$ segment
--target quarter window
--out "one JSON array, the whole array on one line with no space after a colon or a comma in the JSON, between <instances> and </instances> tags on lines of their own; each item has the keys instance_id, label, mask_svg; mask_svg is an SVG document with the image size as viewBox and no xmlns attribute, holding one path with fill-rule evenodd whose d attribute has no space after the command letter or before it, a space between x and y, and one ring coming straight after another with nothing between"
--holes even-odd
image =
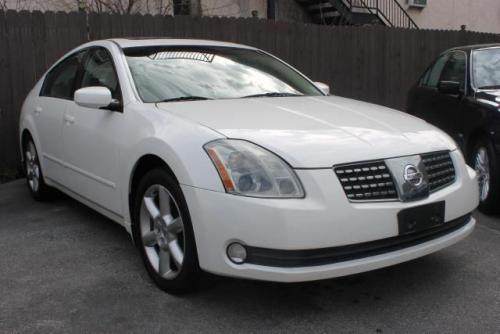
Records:
<instances>
[{"instance_id":1,"label":"quarter window","mask_svg":"<svg viewBox=\"0 0 500 334\"><path fill-rule=\"evenodd\" d=\"M115 70L111 56L107 50L103 48L98 48L90 51L89 56L86 62L81 84L81 88L95 86L107 87L111 91L113 99L120 99L120 93L117 76Z\"/></svg>"},{"instance_id":2,"label":"quarter window","mask_svg":"<svg viewBox=\"0 0 500 334\"><path fill-rule=\"evenodd\" d=\"M82 64L82 61L85 56L86 51L83 51L67 58L53 68L47 75L40 94L42 96L44 96L71 100L73 99L77 77Z\"/></svg>"}]
</instances>

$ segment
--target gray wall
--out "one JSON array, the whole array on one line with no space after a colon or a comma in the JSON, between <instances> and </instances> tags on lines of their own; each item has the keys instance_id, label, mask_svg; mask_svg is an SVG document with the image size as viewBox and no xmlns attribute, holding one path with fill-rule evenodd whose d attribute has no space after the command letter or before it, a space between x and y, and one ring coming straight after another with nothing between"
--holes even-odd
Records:
<instances>
[{"instance_id":1,"label":"gray wall","mask_svg":"<svg viewBox=\"0 0 500 334\"><path fill-rule=\"evenodd\" d=\"M285 0L272 0L268 2L271 7L274 3L274 11L276 20L308 23L312 22L310 16L297 1Z\"/></svg>"}]
</instances>

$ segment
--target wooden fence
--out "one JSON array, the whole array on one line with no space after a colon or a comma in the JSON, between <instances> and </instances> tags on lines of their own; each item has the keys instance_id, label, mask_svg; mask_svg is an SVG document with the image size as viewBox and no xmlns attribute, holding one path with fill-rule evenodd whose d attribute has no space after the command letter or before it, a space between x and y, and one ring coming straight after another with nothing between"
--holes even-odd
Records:
<instances>
[{"instance_id":1,"label":"wooden fence","mask_svg":"<svg viewBox=\"0 0 500 334\"><path fill-rule=\"evenodd\" d=\"M468 32L394 29L378 26L356 27L334 27L253 19L144 16L139 15L125 16L100 14L0 11L0 178L8 174L14 175L19 162L17 139L19 111L25 96L50 65L71 48L90 40L128 36L144 36L210 39L248 44L270 52L285 60L316 81L322 81L331 85L333 94L359 99L400 109L404 108L407 91L432 59L445 49L459 45L493 42L500 42L500 35Z\"/></svg>"}]
</instances>

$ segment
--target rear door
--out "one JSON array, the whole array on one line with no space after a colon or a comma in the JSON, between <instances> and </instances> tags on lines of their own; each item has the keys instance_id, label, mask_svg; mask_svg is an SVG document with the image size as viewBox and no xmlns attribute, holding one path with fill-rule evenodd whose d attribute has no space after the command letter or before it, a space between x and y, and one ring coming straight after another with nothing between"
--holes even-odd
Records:
<instances>
[{"instance_id":1,"label":"rear door","mask_svg":"<svg viewBox=\"0 0 500 334\"><path fill-rule=\"evenodd\" d=\"M82 62L86 51L82 51L68 57L57 65L47 74L35 107L32 111L34 115L35 124L40 142L39 155L43 161L43 165L45 177L57 182L62 183L64 178L65 170L62 158L63 151L62 140L62 131L63 117L66 110L72 102L77 79L82 67Z\"/></svg>"}]
</instances>

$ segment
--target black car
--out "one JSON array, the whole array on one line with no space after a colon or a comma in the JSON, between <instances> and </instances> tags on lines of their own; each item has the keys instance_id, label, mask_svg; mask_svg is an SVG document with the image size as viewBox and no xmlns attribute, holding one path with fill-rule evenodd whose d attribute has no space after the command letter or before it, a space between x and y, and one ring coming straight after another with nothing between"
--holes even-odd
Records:
<instances>
[{"instance_id":1,"label":"black car","mask_svg":"<svg viewBox=\"0 0 500 334\"><path fill-rule=\"evenodd\" d=\"M447 132L458 144L468 162L478 173L480 189L480 210L487 213L500 212L500 172L499 168L500 140L500 44L493 45L478 45L454 48L444 52L432 63L409 93L407 103L407 112L423 119Z\"/></svg>"}]
</instances>

